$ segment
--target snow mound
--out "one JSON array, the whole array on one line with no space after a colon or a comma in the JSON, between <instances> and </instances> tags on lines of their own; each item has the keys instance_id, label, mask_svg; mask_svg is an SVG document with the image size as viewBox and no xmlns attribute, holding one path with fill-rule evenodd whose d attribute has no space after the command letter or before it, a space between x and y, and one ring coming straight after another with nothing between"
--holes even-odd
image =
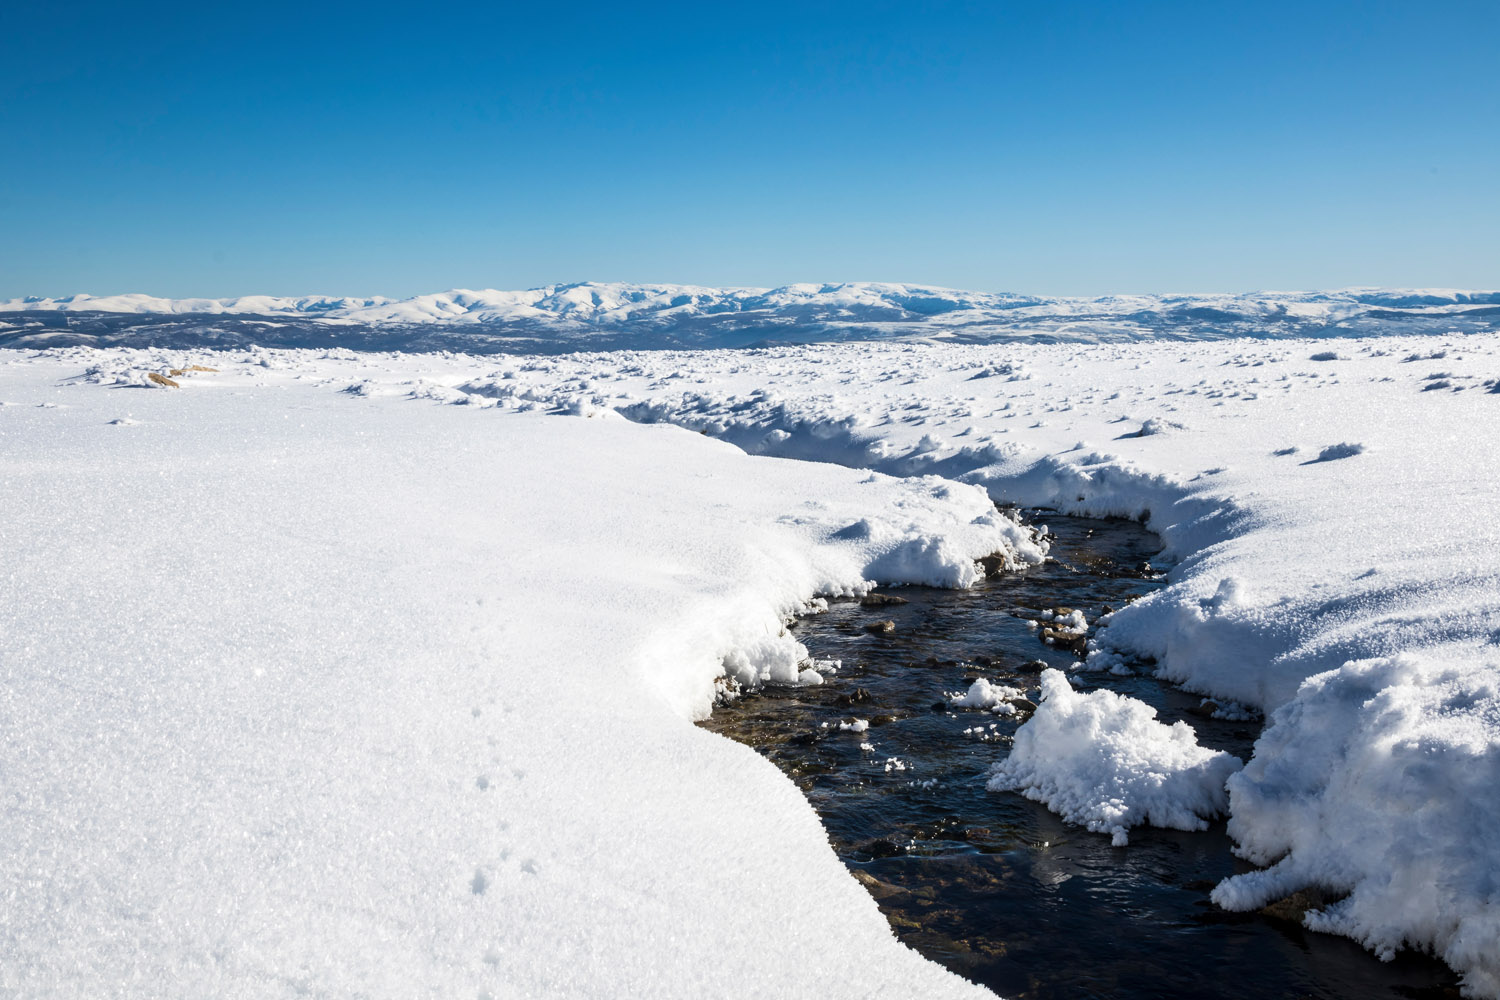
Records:
<instances>
[{"instance_id":1,"label":"snow mound","mask_svg":"<svg viewBox=\"0 0 1500 1000\"><path fill-rule=\"evenodd\" d=\"M1139 430L1134 434L1138 437L1148 437L1185 429L1182 424L1159 417L1155 417L1145 420Z\"/></svg>"},{"instance_id":2,"label":"snow mound","mask_svg":"<svg viewBox=\"0 0 1500 1000\"><path fill-rule=\"evenodd\" d=\"M1050 668L1041 674L1042 701L1034 715L1018 729L1010 756L995 767L987 787L995 791L1017 791L1091 831L1111 834L1116 846L1127 845L1129 827L1145 824L1188 831L1206 829L1206 819L1222 814L1229 804L1224 782L1243 766L1237 757L1198 746L1192 728L1181 722L1168 726L1156 720L1156 711L1143 702L1105 690L1082 694L1075 692L1062 672Z\"/></svg>"},{"instance_id":3,"label":"snow mound","mask_svg":"<svg viewBox=\"0 0 1500 1000\"><path fill-rule=\"evenodd\" d=\"M1232 910L1251 910L1311 886L1348 897L1305 918L1310 929L1348 935L1388 960L1403 947L1425 944L1463 976L1467 991L1480 996L1500 995L1500 913L1496 909L1500 842L1500 657L1492 647L1481 651L1456 649L1443 658L1410 654L1354 662L1306 681L1296 699L1275 713L1250 765L1228 779L1232 813L1229 828L1245 858L1271 867L1229 878L1212 893L1215 903Z\"/></svg>"},{"instance_id":4,"label":"snow mound","mask_svg":"<svg viewBox=\"0 0 1500 1000\"><path fill-rule=\"evenodd\" d=\"M965 694L949 696L950 704L956 708L971 708L992 711L998 714L1014 714L1015 709L1009 702L1024 698L1025 693L1022 689L1012 686L994 683L984 678L977 678Z\"/></svg>"}]
</instances>

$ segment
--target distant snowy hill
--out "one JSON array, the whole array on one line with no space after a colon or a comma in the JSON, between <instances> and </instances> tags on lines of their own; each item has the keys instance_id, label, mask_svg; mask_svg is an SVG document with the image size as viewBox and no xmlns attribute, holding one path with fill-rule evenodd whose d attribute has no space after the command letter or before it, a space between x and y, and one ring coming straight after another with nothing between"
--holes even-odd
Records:
<instances>
[{"instance_id":1,"label":"distant snowy hill","mask_svg":"<svg viewBox=\"0 0 1500 1000\"><path fill-rule=\"evenodd\" d=\"M1094 298L1053 298L886 283L796 284L774 289L580 282L521 291L455 290L403 299L316 296L165 299L140 294L0 300L0 346L29 347L73 345L191 347L277 346L489 353L758 346L763 344L864 340L1111 342L1153 339L1332 337L1386 333L1467 333L1500 330L1500 292L1435 289L1354 289L1320 292L1261 292L1231 295L1135 295Z\"/></svg>"}]
</instances>

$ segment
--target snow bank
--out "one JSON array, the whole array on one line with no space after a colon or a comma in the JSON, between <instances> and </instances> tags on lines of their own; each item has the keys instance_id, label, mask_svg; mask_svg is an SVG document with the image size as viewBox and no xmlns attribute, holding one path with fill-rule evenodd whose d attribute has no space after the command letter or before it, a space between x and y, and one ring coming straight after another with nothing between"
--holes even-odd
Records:
<instances>
[{"instance_id":1,"label":"snow bank","mask_svg":"<svg viewBox=\"0 0 1500 1000\"><path fill-rule=\"evenodd\" d=\"M1104 689L1085 694L1076 693L1060 670L1048 669L1040 677L1042 699L1035 714L1018 729L1010 755L993 769L988 788L998 791L1018 791L1092 831L1111 834L1116 847L1127 844L1129 827L1144 824L1182 830L1206 829L1206 819L1222 814L1229 804L1224 781L1243 765L1237 757L1198 746L1192 729L1181 721L1169 727L1156 720L1156 711L1144 703Z\"/></svg>"},{"instance_id":2,"label":"snow bank","mask_svg":"<svg viewBox=\"0 0 1500 1000\"><path fill-rule=\"evenodd\" d=\"M782 624L816 592L863 593L871 566L889 558L918 577L951 579L1012 536L982 490L757 458L687 431L342 393L350 372L228 363L164 392L94 384L76 361L0 355L0 455L0 621L0 766L7 805L0 812L0 993L27 997L130 996L979 996L982 992L898 944L870 896L848 875L799 790L755 752L692 726L725 666L788 674L802 657ZM840 534L861 519L873 527L863 539Z\"/></svg>"},{"instance_id":3,"label":"snow bank","mask_svg":"<svg viewBox=\"0 0 1500 1000\"><path fill-rule=\"evenodd\" d=\"M1387 959L1406 946L1428 947L1451 966L1464 971L1466 988L1481 997L1500 994L1500 935L1494 831L1500 828L1500 748L1493 733L1500 716L1500 657L1493 650L1455 648L1436 658L1412 655L1357 661L1308 680L1295 700L1276 713L1247 770L1229 779L1235 811L1229 825L1244 857L1270 868L1230 878L1214 891L1214 901L1232 910L1254 909L1311 886L1348 897L1306 918L1309 928L1349 935Z\"/></svg>"}]
</instances>

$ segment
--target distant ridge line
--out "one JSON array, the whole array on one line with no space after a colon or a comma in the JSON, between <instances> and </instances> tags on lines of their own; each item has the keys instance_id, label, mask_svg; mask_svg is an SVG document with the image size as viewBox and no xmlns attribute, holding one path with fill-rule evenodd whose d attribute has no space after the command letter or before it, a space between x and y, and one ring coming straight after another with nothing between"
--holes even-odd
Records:
<instances>
[{"instance_id":1,"label":"distant ridge line","mask_svg":"<svg viewBox=\"0 0 1500 1000\"><path fill-rule=\"evenodd\" d=\"M1500 291L1429 288L1356 288L1323 291L1188 295L1118 295L1084 298L965 291L928 285L866 282L788 285L778 288L718 288L690 285L581 282L514 291L456 289L408 298L252 295L227 298L162 298L141 294L0 300L0 346L128 346L231 347L248 345L491 352L735 347L851 340L902 340L1112 342L1148 339L1218 339L1230 337L1317 337L1404 333L1473 333L1500 329Z\"/></svg>"}]
</instances>

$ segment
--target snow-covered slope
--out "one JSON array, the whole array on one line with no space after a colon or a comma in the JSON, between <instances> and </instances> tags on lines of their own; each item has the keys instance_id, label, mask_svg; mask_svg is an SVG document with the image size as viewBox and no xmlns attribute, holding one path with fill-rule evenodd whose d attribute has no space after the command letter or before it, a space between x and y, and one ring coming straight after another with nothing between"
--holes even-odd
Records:
<instances>
[{"instance_id":1,"label":"snow-covered slope","mask_svg":"<svg viewBox=\"0 0 1500 1000\"><path fill-rule=\"evenodd\" d=\"M625 348L738 347L756 343L929 338L959 341L1015 340L1096 342L1157 338L1292 337L1390 333L1471 332L1500 329L1500 292L1438 289L1381 289L1225 295L1133 295L1077 299L971 292L917 285L873 283L800 284L774 289L583 283L519 291L455 290L405 299L249 296L227 299L164 299L143 295L16 299L0 302L0 346L97 345L342 347L483 352L560 351Z\"/></svg>"},{"instance_id":2,"label":"snow-covered slope","mask_svg":"<svg viewBox=\"0 0 1500 1000\"><path fill-rule=\"evenodd\" d=\"M169 395L76 382L78 362L5 356L0 369L0 781L0 995L23 997L972 997L984 993L898 945L873 901L842 867L800 791L754 751L694 727L726 665L792 680L805 651L781 626L813 593L863 592L872 566L882 579L966 583L985 552L1039 559L1040 550L975 487L756 458L692 432L613 419L571 420L371 399L258 366L197 375Z\"/></svg>"}]
</instances>

